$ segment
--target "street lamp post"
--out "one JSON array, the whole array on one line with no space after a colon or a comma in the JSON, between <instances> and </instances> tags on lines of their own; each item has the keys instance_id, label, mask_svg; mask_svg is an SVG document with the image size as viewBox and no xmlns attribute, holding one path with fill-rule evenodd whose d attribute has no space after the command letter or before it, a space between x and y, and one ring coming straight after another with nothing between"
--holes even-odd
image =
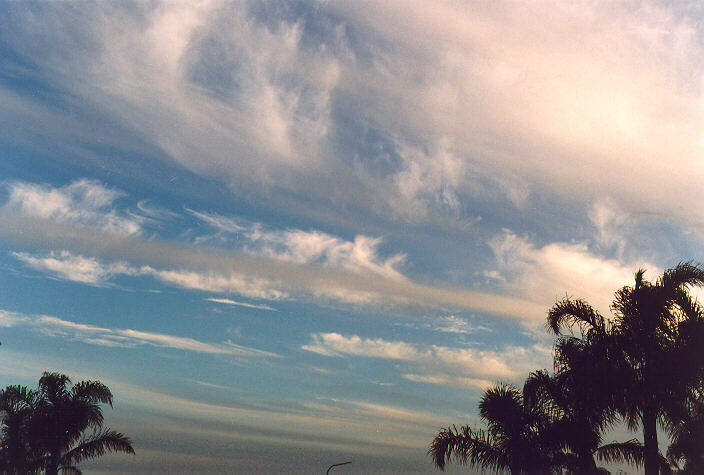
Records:
<instances>
[{"instance_id":1,"label":"street lamp post","mask_svg":"<svg viewBox=\"0 0 704 475\"><path fill-rule=\"evenodd\" d=\"M352 462L353 461L349 461L347 462L334 464L329 467L326 472L326 475L329 475L330 470L334 467L344 465L351 464Z\"/></svg>"}]
</instances>

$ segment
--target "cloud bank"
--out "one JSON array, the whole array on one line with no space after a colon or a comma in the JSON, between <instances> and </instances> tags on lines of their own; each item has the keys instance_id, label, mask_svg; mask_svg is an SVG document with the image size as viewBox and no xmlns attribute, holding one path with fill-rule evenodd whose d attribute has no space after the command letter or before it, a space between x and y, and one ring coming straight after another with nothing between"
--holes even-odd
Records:
<instances>
[{"instance_id":1,"label":"cloud bank","mask_svg":"<svg viewBox=\"0 0 704 475\"><path fill-rule=\"evenodd\" d=\"M683 5L648 2L547 2L527 7L508 2L485 4L458 2L319 2L289 4L204 1L193 4L170 3L87 5L78 10L57 2L30 11L14 4L3 22L2 39L18 58L26 58L52 87L71 94L102 117L105 124L117 123L124 138L135 135L191 171L227 180L234 189L256 193L263 184L270 198L282 193L307 194L326 203L346 204L386 216L425 219L437 212L463 217L475 199L510 203L524 212L532 196L547 193L562 200L583 202L585 213L599 198L610 197L628 210L661 213L685 220L704 218L699 208L679 206L697 193L704 171L699 159L703 148L699 132L704 124L700 86L704 68L699 60L703 49L696 25ZM62 110L38 103L20 90L4 87L0 92L8 105L0 117L11 131L40 115L56 117ZM71 121L57 121L66 140L86 140ZM72 121L100 129L79 113ZM57 125L48 125L46 134L57 134Z\"/></svg>"},{"instance_id":2,"label":"cloud bank","mask_svg":"<svg viewBox=\"0 0 704 475\"><path fill-rule=\"evenodd\" d=\"M405 363L411 367L410 372L403 374L404 378L416 382L457 387L486 388L496 381L513 381L524 377L529 371L546 366L550 359L550 350L537 346L530 348L509 347L499 351L490 351L467 348L456 348L434 345L416 344L399 341L389 341L378 338L362 338L356 335L346 336L336 333L317 333L311 335L311 343L302 346L302 349L322 355L333 357L351 356L384 359Z\"/></svg>"}]
</instances>

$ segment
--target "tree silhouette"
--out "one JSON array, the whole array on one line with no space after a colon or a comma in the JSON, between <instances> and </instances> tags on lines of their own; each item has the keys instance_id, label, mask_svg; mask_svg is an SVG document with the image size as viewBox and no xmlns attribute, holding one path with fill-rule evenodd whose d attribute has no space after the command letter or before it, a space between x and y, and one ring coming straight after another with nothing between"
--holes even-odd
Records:
<instances>
[{"instance_id":1,"label":"tree silhouette","mask_svg":"<svg viewBox=\"0 0 704 475\"><path fill-rule=\"evenodd\" d=\"M465 425L458 430L454 425L440 431L430 445L428 452L436 466L443 470L447 462L455 462L483 470L489 469L497 471L508 470L513 474L536 473L552 473L555 448L548 445L542 435L549 423L546 416L531 406L526 404L521 393L512 385L500 384L487 389L481 399L479 405L481 419L487 424L488 430L473 429Z\"/></svg>"},{"instance_id":2,"label":"tree silhouette","mask_svg":"<svg viewBox=\"0 0 704 475\"><path fill-rule=\"evenodd\" d=\"M513 386L501 384L486 391L480 402L480 415L489 430L453 426L441 430L431 444L428 453L441 470L451 461L481 469L508 470L512 473L545 473L596 474L606 471L596 466L596 461L628 463L644 467L646 475L671 473L670 463L658 451L657 429L658 423L669 431L673 439L667 455L674 466L684 463L683 473L704 473L704 311L689 293L690 286L704 285L704 269L690 263L680 263L652 282L644 280L644 269L636 271L634 287L625 286L617 291L611 308L615 318L608 320L584 300L565 297L548 310L547 328L558 337L554 347L554 375L542 370L530 374L521 393ZM633 440L602 445L602 434L620 417L632 431L642 427L644 441Z\"/></svg>"},{"instance_id":3,"label":"tree silhouette","mask_svg":"<svg viewBox=\"0 0 704 475\"><path fill-rule=\"evenodd\" d=\"M688 294L688 286L704 284L704 270L689 263L680 263L652 283L644 280L644 269L636 271L634 287L626 286L617 291L611 308L616 317L610 323L583 300L562 299L549 311L547 326L561 338L556 345L556 367L579 369L583 382L592 384L594 391L584 385L579 394L602 395L607 399L591 402L597 406L605 404L622 415L629 428L634 431L641 425L644 434L643 459L646 475L654 475L667 468L658 449L657 432L658 421L672 432L684 418L686 413L686 402L704 378L704 358L700 350L704 341L704 321L699 304ZM575 326L580 330L581 338L563 334L563 330L573 331Z\"/></svg>"},{"instance_id":4,"label":"tree silhouette","mask_svg":"<svg viewBox=\"0 0 704 475\"><path fill-rule=\"evenodd\" d=\"M2 445L4 471L11 473L33 473L43 468L47 475L55 475L59 472L77 474L82 473L76 466L84 460L99 457L109 452L122 452L134 454L134 450L128 437L103 426L102 404L112 405L112 394L106 386L97 381L82 381L70 387L71 382L67 375L45 372L40 379L36 392L19 386L11 386L0 392L0 409L2 413L3 434Z\"/></svg>"},{"instance_id":5,"label":"tree silhouette","mask_svg":"<svg viewBox=\"0 0 704 475\"><path fill-rule=\"evenodd\" d=\"M673 439L672 443L668 449L668 459L676 466L682 465L682 474L699 474L704 473L704 401L700 398L691 403L685 420L674 429L673 434Z\"/></svg>"},{"instance_id":6,"label":"tree silhouette","mask_svg":"<svg viewBox=\"0 0 704 475\"><path fill-rule=\"evenodd\" d=\"M586 302L580 299L563 298L548 311L547 328L559 337L554 346L554 359L555 375L551 376L545 371L534 372L529 377L524 388L527 397L539 401L555 419L553 436L561 440L564 448L570 451L566 464L573 473L585 474L600 473L594 458L608 462L617 462L643 465L643 446L636 440L601 445L603 432L612 427L617 420L618 410L623 406L619 397L619 390L624 373L619 350L615 345L612 327L604 317ZM579 330L576 336L573 332L575 325ZM570 329L568 334L563 333L563 329Z\"/></svg>"},{"instance_id":7,"label":"tree silhouette","mask_svg":"<svg viewBox=\"0 0 704 475\"><path fill-rule=\"evenodd\" d=\"M30 418L36 405L37 393L22 386L9 386L0 392L0 412L2 416L2 440L0 444L0 472L7 474L23 474L36 472L38 468L36 461L39 455L32 447L30 443Z\"/></svg>"},{"instance_id":8,"label":"tree silhouette","mask_svg":"<svg viewBox=\"0 0 704 475\"><path fill-rule=\"evenodd\" d=\"M704 342L704 322L701 309L696 301L688 293L688 286L704 284L704 270L689 263L680 263L675 267L667 270L654 282L645 281L643 270L636 271L634 287L626 286L617 291L612 308L616 316L614 324L614 335L616 343L621 350L629 375L623 379L623 406L621 412L630 428L634 429L641 425L643 430L645 457L645 475L658 475L661 459L658 449L657 426L659 422L671 432L686 416L686 402L704 377L704 367L701 363L701 347L693 346Z\"/></svg>"}]
</instances>

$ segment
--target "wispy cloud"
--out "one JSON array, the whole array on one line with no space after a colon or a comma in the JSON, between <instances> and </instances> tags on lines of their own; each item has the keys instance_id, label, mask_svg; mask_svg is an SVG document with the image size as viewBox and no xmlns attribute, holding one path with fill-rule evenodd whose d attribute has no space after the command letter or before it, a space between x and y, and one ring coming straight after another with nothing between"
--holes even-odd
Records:
<instances>
[{"instance_id":1,"label":"wispy cloud","mask_svg":"<svg viewBox=\"0 0 704 475\"><path fill-rule=\"evenodd\" d=\"M140 273L152 276L167 284L173 285L184 288L213 292L236 293L245 297L269 300L279 300L289 297L288 291L282 290L283 284L266 278L261 278L236 271L226 272L194 270L186 269L156 269L149 266L141 266Z\"/></svg>"},{"instance_id":2,"label":"wispy cloud","mask_svg":"<svg viewBox=\"0 0 704 475\"><path fill-rule=\"evenodd\" d=\"M119 261L108 263L93 257L75 255L68 251L52 251L47 254L32 255L27 253L11 253L19 260L34 269L51 274L62 279L99 286L106 285L116 276L151 276L166 284L183 288L215 292L233 292L247 297L272 300L285 299L288 295L285 291L279 290L275 283L266 279L253 277L237 272L224 273L183 269L156 269L147 265L138 266ZM266 305L248 304L225 299L216 299L215 302L274 310Z\"/></svg>"},{"instance_id":3,"label":"wispy cloud","mask_svg":"<svg viewBox=\"0 0 704 475\"><path fill-rule=\"evenodd\" d=\"M550 350L536 345L531 348L507 347L500 351L491 351L420 344L385 340L378 338L362 338L356 335L346 336L336 333L317 333L311 335L311 343L301 346L305 350L329 357L352 356L385 359L407 363L412 369L402 375L411 381L452 386L483 388L498 380L516 380L522 378L532 369L545 366L549 360Z\"/></svg>"},{"instance_id":4,"label":"wispy cloud","mask_svg":"<svg viewBox=\"0 0 704 475\"><path fill-rule=\"evenodd\" d=\"M474 333L478 331L491 331L488 327L477 325L472 325L466 320L453 315L432 318L432 323L427 324L428 327L436 331L445 333L468 334Z\"/></svg>"},{"instance_id":5,"label":"wispy cloud","mask_svg":"<svg viewBox=\"0 0 704 475\"><path fill-rule=\"evenodd\" d=\"M447 416L422 410L416 410L395 405L348 399L342 400L321 399L317 400L287 401L285 409L269 398L251 399L246 396L238 397L229 404L208 403L202 398L194 399L178 396L172 392L142 384L133 384L112 378L104 373L97 374L77 361L60 361L59 369L76 379L92 379L99 377L117 395L120 407L127 408L126 418L141 427L145 426L141 411L147 410L150 416L157 414L161 417L158 424L159 438L167 432L177 438L187 433L189 439L217 441L251 440L260 443L274 443L278 446L294 446L298 449L302 446L349 451L367 454L388 452L390 447L412 447L415 451L426 446L428 434L452 422ZM6 350L12 363L1 369L0 373L30 381L47 368L58 369L56 359ZM209 389L238 390L224 385L193 381L204 392Z\"/></svg>"},{"instance_id":6,"label":"wispy cloud","mask_svg":"<svg viewBox=\"0 0 704 475\"><path fill-rule=\"evenodd\" d=\"M24 182L13 182L8 184L9 198L3 208L40 218L92 226L104 230L124 234L138 234L141 230L142 217L134 214L130 216L123 215L114 209L113 202L125 194L114 189L108 188L96 181L81 179L68 185L58 188L50 186Z\"/></svg>"},{"instance_id":7,"label":"wispy cloud","mask_svg":"<svg viewBox=\"0 0 704 475\"><path fill-rule=\"evenodd\" d=\"M273 311L277 311L277 310L267 305L263 304L253 304L244 302L240 302L225 298L208 298L204 299L211 302L224 304L226 305L239 306L247 308L259 309Z\"/></svg>"},{"instance_id":8,"label":"wispy cloud","mask_svg":"<svg viewBox=\"0 0 704 475\"><path fill-rule=\"evenodd\" d=\"M47 315L28 315L20 313L0 310L0 326L9 327L26 327L47 336L63 338L100 346L130 348L144 345L218 355L226 355L242 357L276 357L274 353L238 345L228 341L219 344L202 342L195 339L129 329L107 328L74 322Z\"/></svg>"},{"instance_id":9,"label":"wispy cloud","mask_svg":"<svg viewBox=\"0 0 704 475\"><path fill-rule=\"evenodd\" d=\"M214 292L230 292L253 298L278 299L294 294L363 305L382 306L407 306L421 308L444 307L466 309L530 321L544 318L545 306L528 299L448 286L435 286L417 283L407 279L390 278L387 274L364 273L354 270L260 257L244 256L171 244L96 230L88 233L52 221L30 218L12 213L0 213L0 235L9 242L16 242L23 246L58 248L82 254L87 253L133 264L142 273L152 275L172 285Z\"/></svg>"},{"instance_id":10,"label":"wispy cloud","mask_svg":"<svg viewBox=\"0 0 704 475\"><path fill-rule=\"evenodd\" d=\"M139 270L122 262L106 264L97 259L73 254L67 251L53 251L45 255L32 255L20 252L13 252L12 255L27 265L37 270L50 273L60 278L83 283L97 285L104 285L113 277L117 275L137 275Z\"/></svg>"},{"instance_id":11,"label":"wispy cloud","mask_svg":"<svg viewBox=\"0 0 704 475\"><path fill-rule=\"evenodd\" d=\"M260 223L251 223L241 219L209 213L188 210L196 217L216 229L220 233L228 233L234 235L232 240L247 253L295 263L311 263L342 268L362 273L372 273L402 280L403 276L395 267L404 261L405 255L401 253L393 255L386 259L380 257L378 249L383 239L359 235L350 241L321 231L294 229L278 230L270 229ZM208 236L200 236L200 243Z\"/></svg>"},{"instance_id":12,"label":"wispy cloud","mask_svg":"<svg viewBox=\"0 0 704 475\"><path fill-rule=\"evenodd\" d=\"M697 84L704 71L696 17L681 4L589 2L536 5L529 9L507 2L478 3L409 1L369 5L367 1L302 5L291 9L215 2L180 4L158 2L140 7L138 14L123 3L108 8L86 5L79 11L55 2L31 10L16 6L8 10L2 39L17 58L32 58L33 71L61 92L70 93L96 108L105 119L102 127L89 122L94 116L53 120L61 111L4 87L2 125L38 135L91 143L88 131L107 130L116 122L122 135L138 136L181 165L200 174L221 177L236 189L280 199L278 191L309 194L316 200L351 203L378 214L431 218L436 210L460 214L467 200L503 198L522 208L532 194L544 193L589 204L606 195L629 209L649 209L680 218L703 215L698 208L679 206L697 193L704 171L696 159L701 153L702 108ZM546 32L543 22L547 14L557 26ZM645 191L644 183L661 183Z\"/></svg>"},{"instance_id":13,"label":"wispy cloud","mask_svg":"<svg viewBox=\"0 0 704 475\"><path fill-rule=\"evenodd\" d=\"M164 221L180 217L180 215L168 209L154 204L146 200L142 200L137 203L137 207L140 212L145 216L150 218L153 220Z\"/></svg>"},{"instance_id":14,"label":"wispy cloud","mask_svg":"<svg viewBox=\"0 0 704 475\"><path fill-rule=\"evenodd\" d=\"M571 244L556 242L540 246L536 245L527 238L506 231L491 240L490 245L496 257L498 268L491 276L498 280L500 285L511 294L522 297L543 305L546 309L558 299L566 295L586 298L599 309L608 314L613 292L622 286L630 284L633 278L633 274L638 267L644 267L655 273L659 272L657 266L643 262L635 262L627 265L615 259L609 259L592 252L584 242Z\"/></svg>"}]
</instances>

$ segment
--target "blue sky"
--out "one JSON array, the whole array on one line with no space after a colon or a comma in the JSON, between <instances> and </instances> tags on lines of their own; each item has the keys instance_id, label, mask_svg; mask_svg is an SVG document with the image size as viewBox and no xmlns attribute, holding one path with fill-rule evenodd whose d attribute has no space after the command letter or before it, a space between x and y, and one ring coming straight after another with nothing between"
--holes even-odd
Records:
<instances>
[{"instance_id":1,"label":"blue sky","mask_svg":"<svg viewBox=\"0 0 704 475\"><path fill-rule=\"evenodd\" d=\"M696 3L618 2L223 2L206 0L194 2L1 2L0 28L0 384L34 384L45 369L106 382L116 395L115 409L107 410L107 424L132 436L138 457L111 456L86 465L88 472L312 472L349 459L348 473L433 472L424 450L439 428L452 423L477 423L476 404L483 389L496 380L520 384L530 370L551 366L551 341L542 327L546 310L562 295L583 296L606 313L614 290L629 282L638 266L654 275L681 260L702 261L704 209L696 200L704 182L704 77L701 8Z\"/></svg>"}]
</instances>

